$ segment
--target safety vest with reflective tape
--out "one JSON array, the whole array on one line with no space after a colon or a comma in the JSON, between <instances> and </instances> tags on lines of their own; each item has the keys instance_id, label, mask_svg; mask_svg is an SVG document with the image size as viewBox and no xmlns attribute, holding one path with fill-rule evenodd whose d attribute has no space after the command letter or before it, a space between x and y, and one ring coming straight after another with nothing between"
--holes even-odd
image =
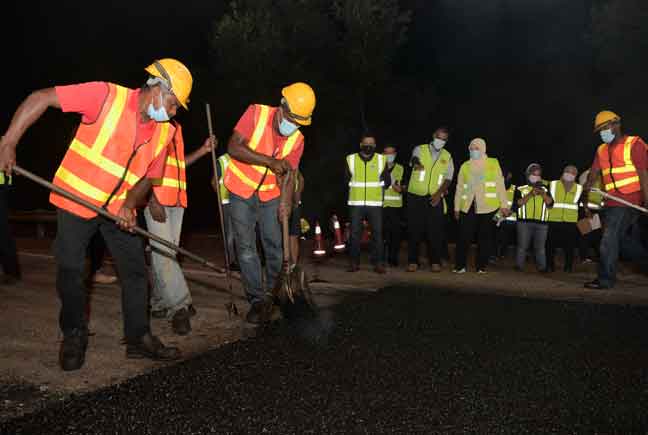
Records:
<instances>
[{"instance_id":1,"label":"safety vest with reflective tape","mask_svg":"<svg viewBox=\"0 0 648 435\"><path fill-rule=\"evenodd\" d=\"M517 212L518 220L533 220L546 222L548 217L548 209L541 195L533 195L524 206L520 206ZM533 187L528 185L517 187L523 197L533 190ZM546 187L542 186L544 190L547 191Z\"/></svg>"},{"instance_id":2,"label":"safety vest with reflective tape","mask_svg":"<svg viewBox=\"0 0 648 435\"><path fill-rule=\"evenodd\" d=\"M253 165L247 164L230 157L230 162L225 173L224 182L225 187L232 193L246 199L251 197L257 191L259 198L263 203L276 198L280 195L280 190L274 173L266 166ZM279 108L255 104L254 109L255 126L252 134L248 141L248 147L255 152L280 159L284 159L295 149L303 142L303 135L297 130L290 136L282 139L277 145L274 141L273 123L275 113Z\"/></svg>"},{"instance_id":3,"label":"safety vest with reflective tape","mask_svg":"<svg viewBox=\"0 0 648 435\"><path fill-rule=\"evenodd\" d=\"M401 208L403 203L402 198L402 193L394 190L392 186L396 181L401 182L404 174L404 167L396 162L393 168L390 173L391 177L392 185L385 191L384 196L384 202L383 206L386 208L390 207L393 208Z\"/></svg>"},{"instance_id":4,"label":"safety vest with reflective tape","mask_svg":"<svg viewBox=\"0 0 648 435\"><path fill-rule=\"evenodd\" d=\"M347 156L346 160L351 177L349 184L349 190L348 205L353 206L372 206L383 207L383 190L384 182L379 179L385 168L385 159L382 154L374 153L373 158L366 163L357 152Z\"/></svg>"},{"instance_id":5,"label":"safety vest with reflective tape","mask_svg":"<svg viewBox=\"0 0 648 435\"><path fill-rule=\"evenodd\" d=\"M626 194L637 192L641 190L641 187L637 170L632 161L632 148L639 138L636 136L628 136L623 145L617 145L611 150L608 144L603 144L599 146L597 153L602 175L603 187L606 192L610 192L617 191Z\"/></svg>"},{"instance_id":6,"label":"safety vest with reflective tape","mask_svg":"<svg viewBox=\"0 0 648 435\"><path fill-rule=\"evenodd\" d=\"M230 203L230 194L229 190L225 187L224 182L224 175L226 172L230 162L230 157L228 153L224 153L226 154L221 155L217 160L220 167L221 175L219 179L219 188L220 192L221 204L226 205Z\"/></svg>"},{"instance_id":7,"label":"safety vest with reflective tape","mask_svg":"<svg viewBox=\"0 0 648 435\"><path fill-rule=\"evenodd\" d=\"M599 211L604 205L604 198L601 193L590 191L588 195L588 200L587 205L590 211ZM600 179L592 186L602 190L604 190ZM583 201L579 203L579 207L584 207Z\"/></svg>"},{"instance_id":8,"label":"safety vest with reflective tape","mask_svg":"<svg viewBox=\"0 0 648 435\"><path fill-rule=\"evenodd\" d=\"M146 173L151 163L167 148L176 129L168 122L156 123L152 138L146 142L136 145L137 112L128 107L128 101L136 91L114 84L106 83L109 92L98 117L94 123L81 123L54 177L53 183L62 188L99 207L105 207L109 212L116 214L122 206L128 192ZM96 213L53 192L50 196L50 202L57 207L84 218L89 219L95 217Z\"/></svg>"},{"instance_id":9,"label":"safety vest with reflective tape","mask_svg":"<svg viewBox=\"0 0 648 435\"><path fill-rule=\"evenodd\" d=\"M550 192L554 201L553 207L548 210L548 222L561 222L576 223L578 220L578 202L583 189L580 184L574 183L570 191L566 193L564 185L560 180L555 180L550 182Z\"/></svg>"},{"instance_id":10,"label":"safety vest with reflective tape","mask_svg":"<svg viewBox=\"0 0 648 435\"><path fill-rule=\"evenodd\" d=\"M419 145L421 151L419 158L424 170L413 170L408 185L408 193L414 194L420 196L432 195L437 192L440 187L443 183L445 175L451 160L451 156L449 152L444 149L441 150L436 161L433 160L428 144Z\"/></svg>"},{"instance_id":11,"label":"safety vest with reflective tape","mask_svg":"<svg viewBox=\"0 0 648 435\"><path fill-rule=\"evenodd\" d=\"M181 126L174 122L176 130L172 140L167 149L167 155L163 177L152 180L153 190L160 205L172 207L175 206L187 207L186 174L186 167L183 136Z\"/></svg>"},{"instance_id":12,"label":"safety vest with reflective tape","mask_svg":"<svg viewBox=\"0 0 648 435\"><path fill-rule=\"evenodd\" d=\"M0 171L0 185L11 185L12 183L12 176L5 176L5 173L2 171Z\"/></svg>"},{"instance_id":13,"label":"safety vest with reflective tape","mask_svg":"<svg viewBox=\"0 0 648 435\"><path fill-rule=\"evenodd\" d=\"M499 208L500 203L497 192L497 179L501 172L500 166L497 159L488 157L485 162L483 177L484 196L486 205L493 208ZM462 164L460 171L463 182L463 193L460 199L460 210L467 213L471 205L468 201L469 195L473 185L472 178L472 174L470 170L471 162L470 159Z\"/></svg>"},{"instance_id":14,"label":"safety vest with reflective tape","mask_svg":"<svg viewBox=\"0 0 648 435\"><path fill-rule=\"evenodd\" d=\"M516 186L511 184L507 190L507 205L510 211L513 209L513 201L515 194ZM510 221L513 222L517 221L517 213L511 211L511 215L505 218L506 221Z\"/></svg>"}]
</instances>

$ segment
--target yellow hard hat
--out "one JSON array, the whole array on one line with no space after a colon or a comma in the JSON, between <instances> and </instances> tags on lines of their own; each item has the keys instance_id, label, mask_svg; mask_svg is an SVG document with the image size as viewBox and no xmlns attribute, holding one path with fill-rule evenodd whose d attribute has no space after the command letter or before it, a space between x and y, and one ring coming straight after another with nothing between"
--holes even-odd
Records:
<instances>
[{"instance_id":1,"label":"yellow hard hat","mask_svg":"<svg viewBox=\"0 0 648 435\"><path fill-rule=\"evenodd\" d=\"M622 119L618 115L611 111L605 110L598 113L595 118L594 125L594 130L595 132L601 129L606 123L615 121L619 121Z\"/></svg>"},{"instance_id":2,"label":"yellow hard hat","mask_svg":"<svg viewBox=\"0 0 648 435\"><path fill-rule=\"evenodd\" d=\"M169 58L165 58L155 61L145 69L151 76L161 78L168 82L170 89L184 108L188 109L189 96L191 92L193 80L191 73L185 65L176 59Z\"/></svg>"},{"instance_id":3,"label":"yellow hard hat","mask_svg":"<svg viewBox=\"0 0 648 435\"><path fill-rule=\"evenodd\" d=\"M297 82L282 88L282 95L284 99L291 116L298 123L305 126L311 124L312 120L312 113L315 107L316 99L314 91L308 84L301 82Z\"/></svg>"}]
</instances>

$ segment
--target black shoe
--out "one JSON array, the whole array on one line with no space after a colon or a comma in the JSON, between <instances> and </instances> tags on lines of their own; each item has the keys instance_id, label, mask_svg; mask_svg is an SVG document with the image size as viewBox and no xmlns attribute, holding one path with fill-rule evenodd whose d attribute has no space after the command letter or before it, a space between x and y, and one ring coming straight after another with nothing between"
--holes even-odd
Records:
<instances>
[{"instance_id":1,"label":"black shoe","mask_svg":"<svg viewBox=\"0 0 648 435\"><path fill-rule=\"evenodd\" d=\"M272 309L272 303L268 301L260 301L252 304L246 316L246 322L253 324L260 324L265 323L269 321Z\"/></svg>"},{"instance_id":2,"label":"black shoe","mask_svg":"<svg viewBox=\"0 0 648 435\"><path fill-rule=\"evenodd\" d=\"M594 289L599 290L612 288L601 284L598 279L597 279L590 282L585 283L583 287L590 289Z\"/></svg>"},{"instance_id":3,"label":"black shoe","mask_svg":"<svg viewBox=\"0 0 648 435\"><path fill-rule=\"evenodd\" d=\"M172 331L173 330L175 334L183 336L189 334L191 331L190 314L188 308L184 308L175 312L171 320Z\"/></svg>"},{"instance_id":4,"label":"black shoe","mask_svg":"<svg viewBox=\"0 0 648 435\"><path fill-rule=\"evenodd\" d=\"M126 357L128 358L135 359L146 358L157 361L169 361L178 359L180 356L180 352L178 348L174 347L166 346L156 337L149 332L140 338L139 342L128 343L126 349Z\"/></svg>"},{"instance_id":5,"label":"black shoe","mask_svg":"<svg viewBox=\"0 0 648 435\"><path fill-rule=\"evenodd\" d=\"M159 310L151 310L151 317L155 318L156 319L166 319L168 314L168 310L166 309L161 309Z\"/></svg>"},{"instance_id":6,"label":"black shoe","mask_svg":"<svg viewBox=\"0 0 648 435\"><path fill-rule=\"evenodd\" d=\"M71 371L80 369L83 365L85 361L85 355L87 347L88 335L87 330L76 329L65 335L60 347L59 356L59 362L63 371Z\"/></svg>"}]
</instances>

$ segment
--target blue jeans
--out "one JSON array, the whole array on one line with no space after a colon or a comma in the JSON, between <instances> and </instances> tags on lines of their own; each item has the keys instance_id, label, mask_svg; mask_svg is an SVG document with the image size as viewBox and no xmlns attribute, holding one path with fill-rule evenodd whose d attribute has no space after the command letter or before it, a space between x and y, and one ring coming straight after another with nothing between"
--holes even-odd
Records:
<instances>
[{"instance_id":1,"label":"blue jeans","mask_svg":"<svg viewBox=\"0 0 648 435\"><path fill-rule=\"evenodd\" d=\"M536 265L538 270L542 271L546 270L546 244L548 232L548 224L542 223L518 220L516 224L517 232L517 245L516 266L520 269L524 269L527 251L533 241Z\"/></svg>"},{"instance_id":2,"label":"blue jeans","mask_svg":"<svg viewBox=\"0 0 648 435\"><path fill-rule=\"evenodd\" d=\"M382 264L384 259L383 250L384 250L382 221L383 207L373 206L350 206L351 227L350 248L350 255L352 264L358 265L360 261L360 241L363 229L362 222L363 217L367 219L371 229L371 240L370 259L371 263L375 265Z\"/></svg>"},{"instance_id":3,"label":"blue jeans","mask_svg":"<svg viewBox=\"0 0 648 435\"><path fill-rule=\"evenodd\" d=\"M281 229L278 217L279 198L264 202L260 201L257 194L252 195L248 200L231 193L229 207L236 244L236 251L242 279L248 300L251 304L267 300L266 288L271 291L281 270L283 258ZM264 289L263 283L261 264L257 250L255 229L258 223L258 226L266 262L266 285Z\"/></svg>"},{"instance_id":4,"label":"blue jeans","mask_svg":"<svg viewBox=\"0 0 648 435\"><path fill-rule=\"evenodd\" d=\"M151 241L152 290L151 295L151 310L167 310L167 317L170 321L177 311L186 308L193 303L182 269L177 261L176 252L154 241ZM149 231L175 244L179 244L184 212L184 207L174 207L164 206L166 217L165 222L158 222L153 219L148 207L144 209L144 214Z\"/></svg>"},{"instance_id":5,"label":"blue jeans","mask_svg":"<svg viewBox=\"0 0 648 435\"><path fill-rule=\"evenodd\" d=\"M223 214L223 218L225 230L226 246L228 253L230 263L236 262L236 255L234 238L235 238L233 230L232 220L230 208L230 204L225 204L222 206Z\"/></svg>"},{"instance_id":6,"label":"blue jeans","mask_svg":"<svg viewBox=\"0 0 648 435\"><path fill-rule=\"evenodd\" d=\"M617 265L619 257L620 246L620 242L624 237L629 228L636 222L639 216L639 212L633 209L626 207L610 207L604 209L601 214L603 227L603 232L600 245L600 259L598 267L598 281L602 286L613 287L616 283Z\"/></svg>"}]
</instances>

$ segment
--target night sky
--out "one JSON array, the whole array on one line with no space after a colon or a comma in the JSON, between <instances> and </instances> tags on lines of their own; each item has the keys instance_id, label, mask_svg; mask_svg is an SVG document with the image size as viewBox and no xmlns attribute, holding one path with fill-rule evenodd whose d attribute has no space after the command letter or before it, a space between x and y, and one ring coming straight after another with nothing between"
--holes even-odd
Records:
<instances>
[{"instance_id":1,"label":"night sky","mask_svg":"<svg viewBox=\"0 0 648 435\"><path fill-rule=\"evenodd\" d=\"M303 18L311 33L265 61L270 67L261 79L248 68L234 74L236 64L247 65L256 58L254 48L241 52L241 59L221 59L210 44L210 32L229 7L227 2L198 0L145 2L120 1L96 3L73 0L62 2L23 2L8 6L3 15L4 76L12 78L4 87L0 126L5 129L17 104L35 88L102 79L137 88L146 78L142 69L157 57L175 57L186 63L195 75L190 112L178 116L185 128L187 148L196 147L206 135L204 104L208 100L214 109L218 140L226 142L234 124L248 103L277 104L281 86L298 79L311 83L319 96L313 126L303 130L307 141L302 164L307 186L305 201L306 215L326 220L331 210L343 214L347 194L343 175L344 155L356 151L362 124L357 112L356 84L386 76L366 94L366 126L376 135L379 146L390 143L400 147L400 160L406 160L412 147L429 140L436 125L448 125L453 133L448 147L457 166L467 158L467 144L472 137L485 137L490 155L496 157L521 181L522 170L533 160L546 165L545 178L558 177L564 164L573 163L585 170L600 140L591 133L593 117L602 108L619 112L629 132L647 137L644 70L648 51L648 2L636 0L403 0L398 3L402 11L411 11L405 42L397 48L388 66L376 72L366 72L354 83L336 59L348 49L337 25L322 24L320 31ZM50 111L24 138L18 150L18 164L51 178L74 132L77 117ZM215 199L208 185L212 163L205 159L189 170L190 207L187 218L193 225L207 227L216 221ZM16 209L46 208L47 193L25 180L18 181L13 203ZM282 24L299 28L300 16L287 0L262 1L281 10ZM325 0L292 1L322 4Z\"/></svg>"}]
</instances>

